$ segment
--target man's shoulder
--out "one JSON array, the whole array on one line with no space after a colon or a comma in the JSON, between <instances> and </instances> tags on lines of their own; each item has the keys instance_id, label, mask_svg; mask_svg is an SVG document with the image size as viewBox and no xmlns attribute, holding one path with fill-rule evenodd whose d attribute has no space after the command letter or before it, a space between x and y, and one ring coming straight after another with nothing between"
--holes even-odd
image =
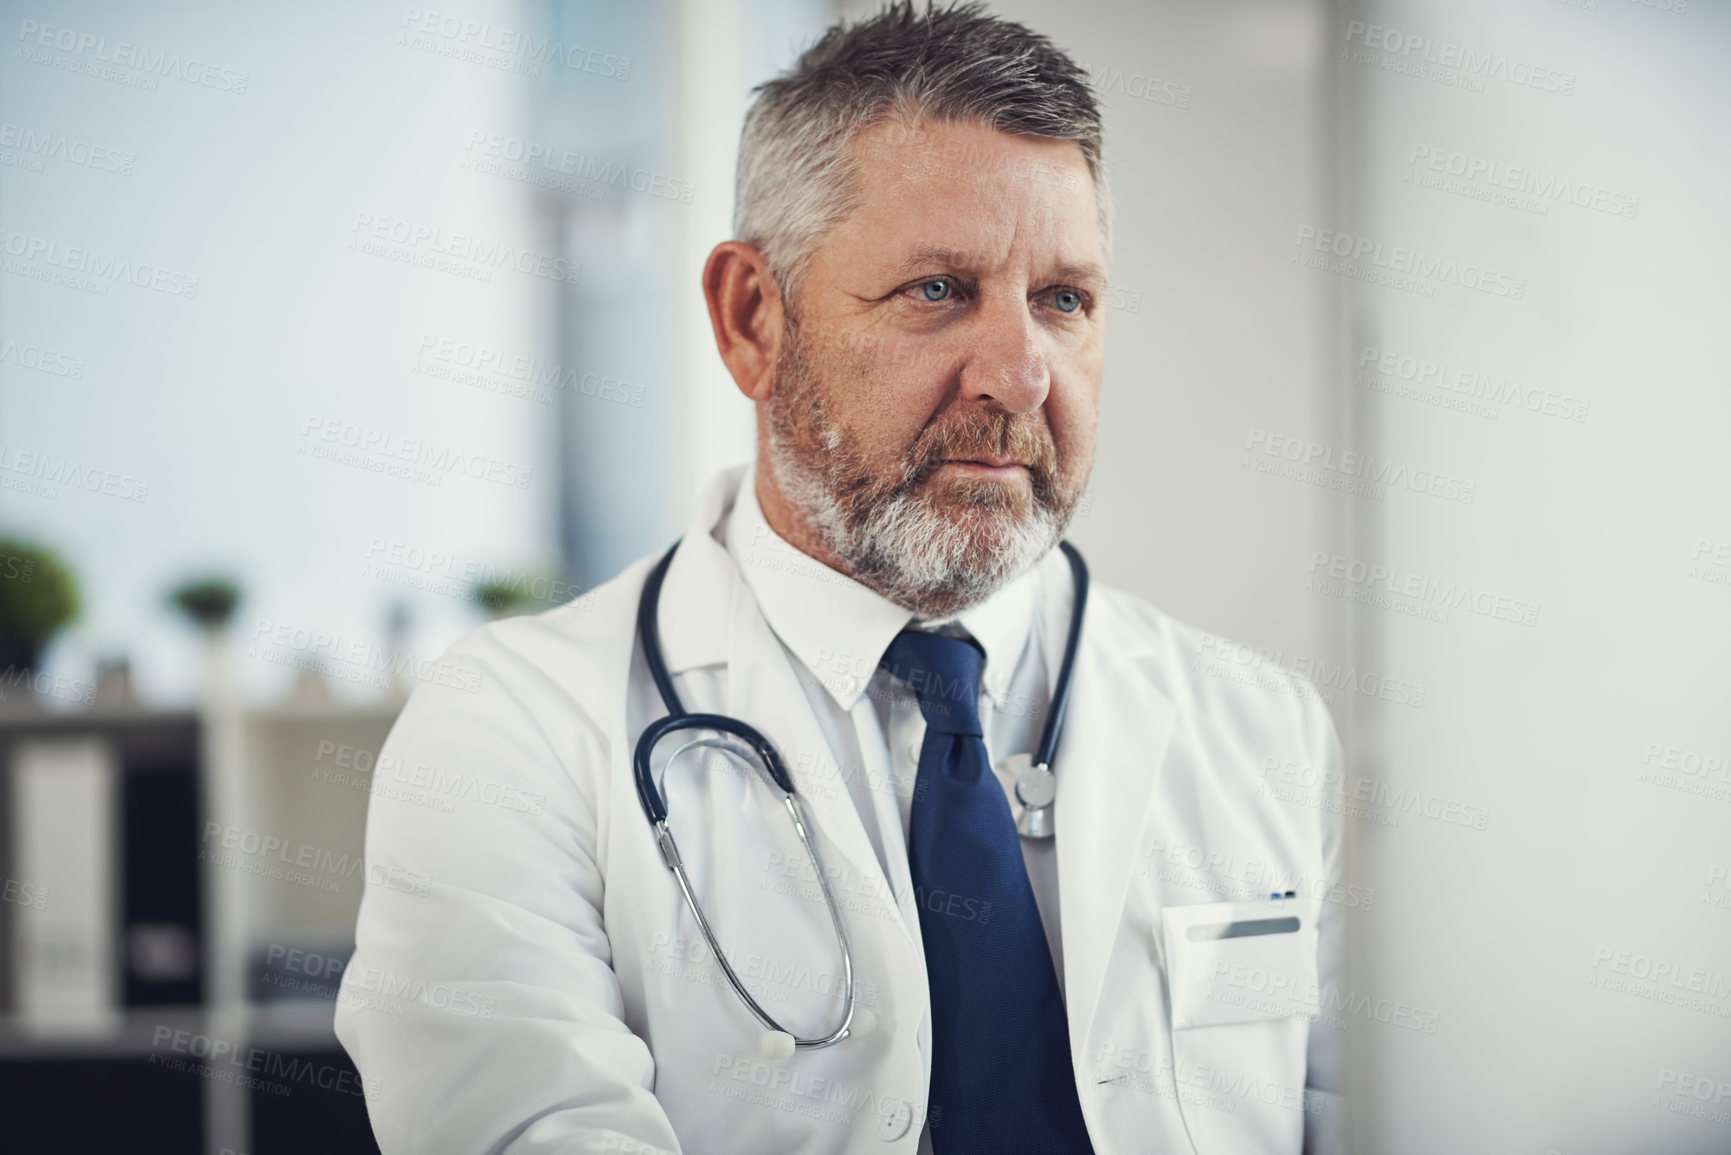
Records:
<instances>
[{"instance_id":1,"label":"man's shoulder","mask_svg":"<svg viewBox=\"0 0 1731 1155\"><path fill-rule=\"evenodd\" d=\"M1097 636L1146 673L1164 695L1180 708L1203 715L1243 719L1247 713L1268 718L1282 714L1301 724L1314 724L1319 718L1330 725L1326 699L1309 680L1287 665L1274 649L1240 643L1173 616L1139 596L1111 586L1096 585L1089 610L1097 603L1103 611L1095 627Z\"/></svg>"},{"instance_id":2,"label":"man's shoulder","mask_svg":"<svg viewBox=\"0 0 1731 1155\"><path fill-rule=\"evenodd\" d=\"M565 693L580 692L586 685L620 681L619 672L630 659L639 598L648 572L657 558L653 555L635 561L616 577L561 605L539 612L502 617L478 626L452 643L445 653L444 661L478 669L480 676L517 697L533 687L561 687ZM618 665L611 678L604 673Z\"/></svg>"}]
</instances>

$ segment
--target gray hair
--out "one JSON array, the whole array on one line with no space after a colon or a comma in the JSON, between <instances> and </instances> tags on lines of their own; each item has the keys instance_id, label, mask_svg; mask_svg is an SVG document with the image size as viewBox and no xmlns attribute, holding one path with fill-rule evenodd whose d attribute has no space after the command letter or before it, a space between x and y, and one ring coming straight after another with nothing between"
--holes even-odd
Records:
<instances>
[{"instance_id":1,"label":"gray hair","mask_svg":"<svg viewBox=\"0 0 1731 1155\"><path fill-rule=\"evenodd\" d=\"M897 0L872 17L849 27L833 26L784 75L758 86L742 132L736 180L735 237L760 249L789 305L821 236L857 208L859 189L850 148L861 131L893 119L913 127L924 117L941 122L979 122L1006 133L1073 141L1080 146L1094 187L1102 252L1110 248L1111 204L1101 152L1102 128L1099 108L1084 70L1046 38L1023 26L987 15L979 2L916 12L911 0Z\"/></svg>"}]
</instances>

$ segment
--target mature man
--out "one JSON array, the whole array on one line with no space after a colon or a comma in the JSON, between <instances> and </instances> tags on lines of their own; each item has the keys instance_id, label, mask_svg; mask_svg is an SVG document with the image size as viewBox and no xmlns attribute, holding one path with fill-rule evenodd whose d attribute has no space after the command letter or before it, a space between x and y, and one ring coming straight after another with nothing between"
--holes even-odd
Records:
<instances>
[{"instance_id":1,"label":"mature man","mask_svg":"<svg viewBox=\"0 0 1731 1155\"><path fill-rule=\"evenodd\" d=\"M646 558L580 604L479 629L452 652L482 672L478 691L429 686L416 691L381 755L433 782L469 783L446 808L379 796L368 818L368 887L338 1010L338 1033L364 1074L379 1144L386 1152L623 1151L1250 1152L1322 1149L1341 1091L1338 1033L1311 1018L1336 980L1339 840L1322 806L1269 797L1269 774L1331 782L1340 756L1327 713L1296 679L1272 691L1194 674L1200 635L1125 594L1097 587L1081 618L1045 839L1007 762L1033 752L1046 727L1082 579L1056 547L1090 476L1103 367L1108 214L1098 109L1082 72L1044 38L971 7L921 12L904 3L825 37L756 98L741 142L735 239L716 246L702 275L720 356L758 413L758 461L717 478L669 562ZM672 708L730 716L760 731L793 774L812 845L796 837L778 793L736 757L677 734L646 758L642 796L632 768L638 738ZM677 849L645 820L662 798Z\"/></svg>"}]
</instances>

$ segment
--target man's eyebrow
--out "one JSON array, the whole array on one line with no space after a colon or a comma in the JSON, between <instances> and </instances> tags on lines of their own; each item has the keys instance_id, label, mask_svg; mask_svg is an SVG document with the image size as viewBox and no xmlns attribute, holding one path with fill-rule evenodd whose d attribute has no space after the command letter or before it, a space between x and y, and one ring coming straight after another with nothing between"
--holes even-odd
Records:
<instances>
[{"instance_id":1,"label":"man's eyebrow","mask_svg":"<svg viewBox=\"0 0 1731 1155\"><path fill-rule=\"evenodd\" d=\"M961 251L930 244L922 244L915 247L911 254L896 265L892 270L892 276L911 275L923 268L935 264L962 271L974 271L974 263L970 255Z\"/></svg>"},{"instance_id":2,"label":"man's eyebrow","mask_svg":"<svg viewBox=\"0 0 1731 1155\"><path fill-rule=\"evenodd\" d=\"M977 266L971 255L966 252L923 243L916 247L911 254L891 270L892 277L910 276L924 268L937 264L960 272L977 272ZM1070 281L1105 280L1104 267L1094 261L1064 263L1051 270L1048 276L1056 281Z\"/></svg>"},{"instance_id":3,"label":"man's eyebrow","mask_svg":"<svg viewBox=\"0 0 1731 1155\"><path fill-rule=\"evenodd\" d=\"M1063 264L1052 271L1053 279L1064 281L1087 281L1091 280L1104 281L1106 277L1105 269L1100 264L1093 262Z\"/></svg>"}]
</instances>

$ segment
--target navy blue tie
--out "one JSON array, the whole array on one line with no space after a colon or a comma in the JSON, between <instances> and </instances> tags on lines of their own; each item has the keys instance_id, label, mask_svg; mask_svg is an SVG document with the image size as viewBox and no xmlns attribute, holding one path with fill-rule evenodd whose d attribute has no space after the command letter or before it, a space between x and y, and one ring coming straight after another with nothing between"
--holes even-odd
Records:
<instances>
[{"instance_id":1,"label":"navy blue tie","mask_svg":"<svg viewBox=\"0 0 1731 1155\"><path fill-rule=\"evenodd\" d=\"M882 664L913 688L926 721L911 810L909 857L927 964L932 1014L931 1138L937 1155L1000 1155L1092 1152L1076 1090L1064 1005L1009 805L989 762L978 714L982 652L968 640L905 630L890 644Z\"/></svg>"}]
</instances>

